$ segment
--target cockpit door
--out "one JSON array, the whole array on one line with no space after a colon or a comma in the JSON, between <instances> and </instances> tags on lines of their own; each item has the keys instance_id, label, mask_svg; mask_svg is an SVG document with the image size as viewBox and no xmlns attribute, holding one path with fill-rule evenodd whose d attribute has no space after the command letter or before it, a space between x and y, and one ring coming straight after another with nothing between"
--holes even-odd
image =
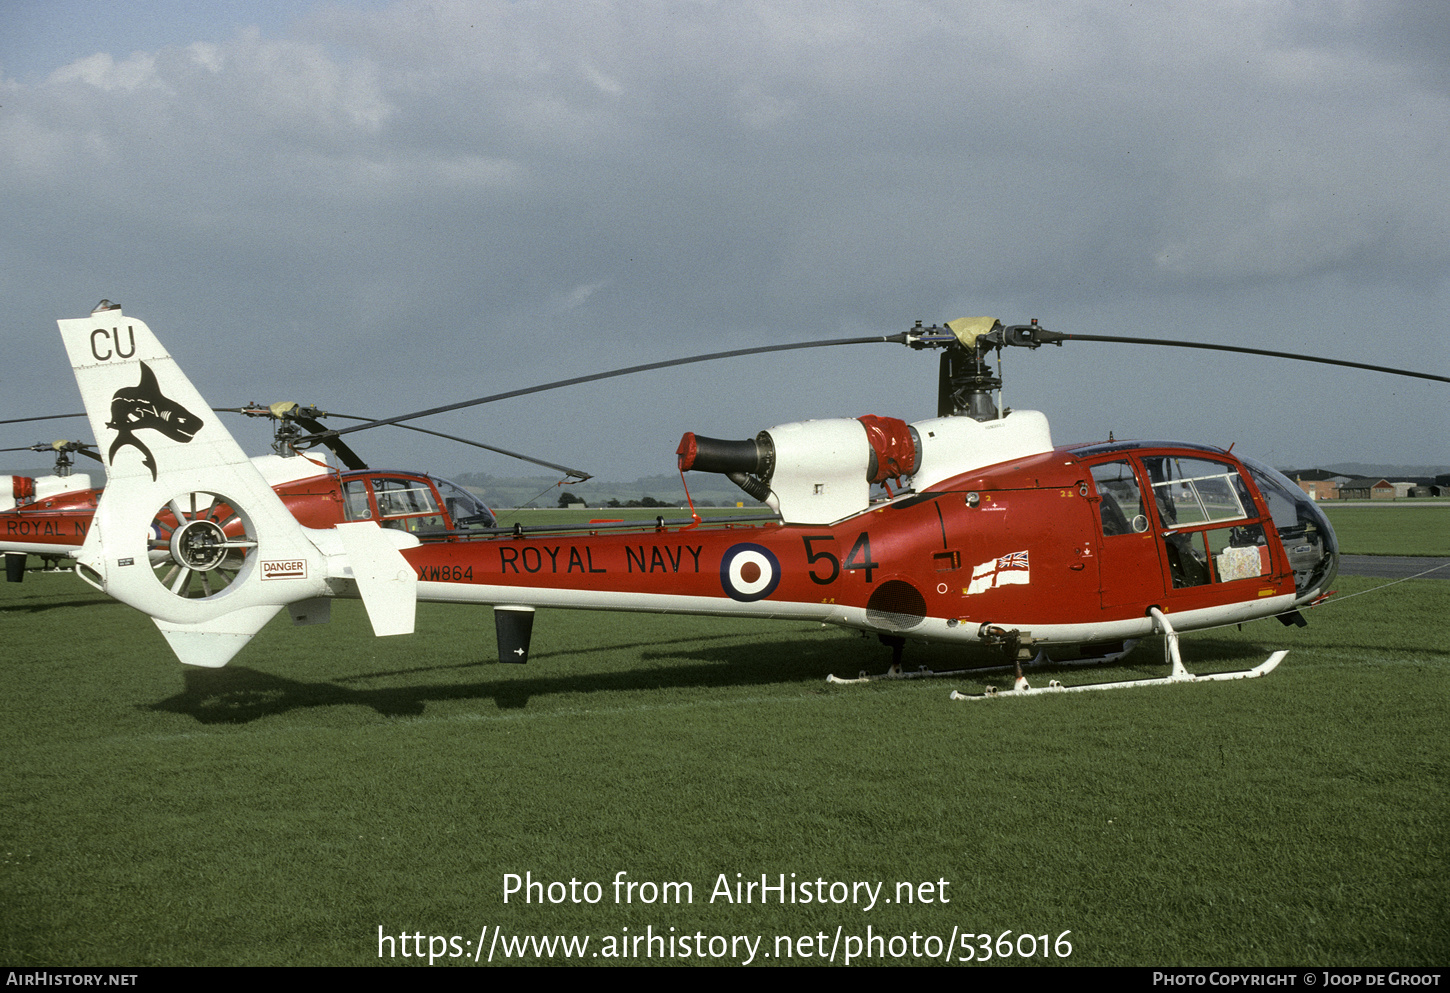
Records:
<instances>
[{"instance_id":1,"label":"cockpit door","mask_svg":"<svg viewBox=\"0 0 1450 993\"><path fill-rule=\"evenodd\" d=\"M345 504L349 520L375 520L382 526L419 533L443 530L447 525L432 485L425 479L400 476L394 477L374 475L366 479L350 479L345 484Z\"/></svg>"},{"instance_id":2,"label":"cockpit door","mask_svg":"<svg viewBox=\"0 0 1450 993\"><path fill-rule=\"evenodd\" d=\"M1097 498L1100 535L1098 560L1102 608L1130 605L1146 605L1161 600L1164 589L1161 544L1151 525L1144 499L1144 489L1132 461L1116 460L1090 466Z\"/></svg>"},{"instance_id":3,"label":"cockpit door","mask_svg":"<svg viewBox=\"0 0 1450 993\"><path fill-rule=\"evenodd\" d=\"M1166 564L1165 584L1175 594L1194 591L1189 598L1204 602L1204 596L1216 601L1244 595L1241 589L1234 593L1218 589L1220 585L1245 580L1255 587L1269 580L1274 556L1260 519L1261 513L1237 467L1227 461L1182 454L1140 455L1148 480Z\"/></svg>"}]
</instances>

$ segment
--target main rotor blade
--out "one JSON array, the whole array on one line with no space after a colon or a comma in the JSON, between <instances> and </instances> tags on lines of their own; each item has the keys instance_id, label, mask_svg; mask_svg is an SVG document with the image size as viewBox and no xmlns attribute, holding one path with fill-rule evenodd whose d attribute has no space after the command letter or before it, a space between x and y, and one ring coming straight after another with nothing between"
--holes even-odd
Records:
<instances>
[{"instance_id":1,"label":"main rotor blade","mask_svg":"<svg viewBox=\"0 0 1450 993\"><path fill-rule=\"evenodd\" d=\"M426 434L480 448L534 464L558 470L576 478L581 482L594 477L590 474L575 469L476 441L404 423L398 423L391 426ZM330 416L359 421L370 421L370 418L330 412Z\"/></svg>"},{"instance_id":2,"label":"main rotor blade","mask_svg":"<svg viewBox=\"0 0 1450 993\"><path fill-rule=\"evenodd\" d=\"M80 413L73 413L0 420L0 425L38 421L84 417L88 416L85 412ZM220 412L243 413L245 408L224 408L212 407L213 412Z\"/></svg>"},{"instance_id":3,"label":"main rotor blade","mask_svg":"<svg viewBox=\"0 0 1450 993\"><path fill-rule=\"evenodd\" d=\"M81 417L86 417L86 413L72 413L70 414L63 414L0 420L0 424L24 423L28 422Z\"/></svg>"},{"instance_id":4,"label":"main rotor blade","mask_svg":"<svg viewBox=\"0 0 1450 993\"><path fill-rule=\"evenodd\" d=\"M1039 338L1040 343L1054 343L1059 339L1064 340L1153 345L1230 352L1280 358L1353 368L1427 380L1450 383L1450 377L1409 370L1294 353L1275 351L1228 345L1160 339L1047 332L1047 336Z\"/></svg>"},{"instance_id":5,"label":"main rotor blade","mask_svg":"<svg viewBox=\"0 0 1450 993\"><path fill-rule=\"evenodd\" d=\"M844 345L884 343L905 343L907 337L903 334L826 340L731 350L633 366L505 392L335 430L329 430L326 434L305 439L321 441L323 437L340 435L410 420L506 399L648 371L715 360L781 351Z\"/></svg>"}]
</instances>

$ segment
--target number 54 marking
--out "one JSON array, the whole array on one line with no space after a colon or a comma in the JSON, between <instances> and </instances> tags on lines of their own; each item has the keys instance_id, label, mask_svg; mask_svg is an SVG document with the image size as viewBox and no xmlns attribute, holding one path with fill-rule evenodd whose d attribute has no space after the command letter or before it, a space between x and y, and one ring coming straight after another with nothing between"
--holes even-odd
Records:
<instances>
[{"instance_id":1,"label":"number 54 marking","mask_svg":"<svg viewBox=\"0 0 1450 993\"><path fill-rule=\"evenodd\" d=\"M831 551L813 549L813 543L833 542L837 539L834 535L803 536L807 562L812 567L808 573L813 582L819 585L830 585L839 578L843 564ZM844 561L844 568L851 571L864 570L866 582L872 582L872 571L881 567L871 556L869 533L862 531ZM816 570L817 563L829 567L829 572L824 574Z\"/></svg>"}]
</instances>

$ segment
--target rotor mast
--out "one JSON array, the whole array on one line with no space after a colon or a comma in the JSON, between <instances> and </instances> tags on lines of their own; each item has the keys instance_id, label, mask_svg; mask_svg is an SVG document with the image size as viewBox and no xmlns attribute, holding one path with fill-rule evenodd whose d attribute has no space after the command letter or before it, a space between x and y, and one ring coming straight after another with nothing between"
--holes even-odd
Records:
<instances>
[{"instance_id":1,"label":"rotor mast","mask_svg":"<svg viewBox=\"0 0 1450 993\"><path fill-rule=\"evenodd\" d=\"M994 374L982 353L954 342L946 347L939 361L938 417L965 415L980 422L999 419L1000 413L993 396L994 391L1000 391L1002 379Z\"/></svg>"},{"instance_id":2,"label":"rotor mast","mask_svg":"<svg viewBox=\"0 0 1450 993\"><path fill-rule=\"evenodd\" d=\"M1036 330L1035 318L1030 325L1005 327L998 320L988 317L973 317L949 321L945 325L926 327L919 319L905 337L905 344L914 349L943 348L939 364L937 417L966 416L981 422L1000 419L1003 415L999 408L1002 380L986 359L989 348L999 351L1004 344L1017 344L1023 329Z\"/></svg>"}]
</instances>

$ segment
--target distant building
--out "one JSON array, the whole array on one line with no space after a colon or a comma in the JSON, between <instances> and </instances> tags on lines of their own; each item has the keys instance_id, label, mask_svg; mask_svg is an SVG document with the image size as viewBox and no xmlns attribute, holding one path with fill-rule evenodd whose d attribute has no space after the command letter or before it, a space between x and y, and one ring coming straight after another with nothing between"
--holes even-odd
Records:
<instances>
[{"instance_id":1,"label":"distant building","mask_svg":"<svg viewBox=\"0 0 1450 993\"><path fill-rule=\"evenodd\" d=\"M1311 469L1294 471L1288 474L1308 496L1317 501L1336 499L1340 497L1340 487L1349 477L1326 470Z\"/></svg>"},{"instance_id":2,"label":"distant building","mask_svg":"<svg viewBox=\"0 0 1450 993\"><path fill-rule=\"evenodd\" d=\"M1352 500L1366 500L1393 499L1397 496L1396 485L1384 479L1359 478L1346 481L1339 486L1338 491L1341 499Z\"/></svg>"}]
</instances>

